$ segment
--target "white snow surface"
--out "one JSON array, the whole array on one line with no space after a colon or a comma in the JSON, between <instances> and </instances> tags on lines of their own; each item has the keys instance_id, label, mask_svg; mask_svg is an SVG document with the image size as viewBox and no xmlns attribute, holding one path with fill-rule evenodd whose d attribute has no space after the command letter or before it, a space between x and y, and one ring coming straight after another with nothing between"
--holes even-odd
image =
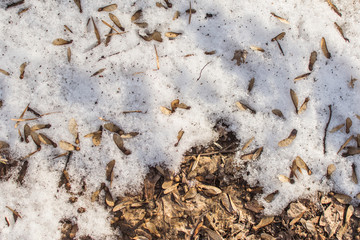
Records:
<instances>
[{"instance_id":1,"label":"white snow surface","mask_svg":"<svg viewBox=\"0 0 360 240\"><path fill-rule=\"evenodd\" d=\"M85 178L88 190L74 205L67 202L70 196L64 188L58 189L58 184L66 158L52 159L65 151L47 146L29 158L29 168L22 186L16 182L17 173L8 181L0 182L0 239L55 239L60 237L60 219L73 218L79 225L77 236L88 234L96 239L113 239L114 233L110 226L108 210L98 203L90 203L90 196L105 180L105 167L108 162L115 159L115 178L110 190L114 196L140 190L149 166L163 164L176 172L179 168L184 152L192 147L216 140L217 134L213 128L218 119L223 119L236 134L242 145L254 135L255 139L246 152L262 146L264 150L259 160L249 162L242 175L250 184L264 186L264 194L258 198L265 206L265 214L277 214L291 201L299 197L310 196L318 191L334 191L354 196L360 191L360 187L351 181L351 165L355 163L359 177L358 156L344 158L336 152L350 135L359 133L359 121L360 83L356 81L353 89L349 87L351 77L360 78L360 28L358 23L360 6L359 1L333 1L343 15L339 17L325 1L304 0L254 1L219 0L193 1L192 8L196 10L188 24L189 1L174 1L172 9L157 8L154 1L82 1L83 13L80 13L74 1L28 0L22 5L5 10L10 0L0 2L0 68L10 72L10 76L0 75L0 98L4 101L0 112L0 140L8 142L15 157L22 157L37 149L33 143L20 142L13 118L18 118L28 103L40 113L59 112L27 123L31 126L37 123L51 123L51 129L39 130L57 142L61 140L73 142L74 138L67 129L70 118L75 118L79 126L81 150L73 154L68 167L73 190L80 189L80 181ZM126 147L133 152L126 157L113 142L111 133L104 131L101 145L96 147L84 135L95 131L104 123L99 117L110 120L128 132L137 131L140 135L124 141ZM104 41L109 29L101 20L112 24L107 12L98 12L97 8L116 2L119 7L113 12L125 28L125 34L114 37L106 48ZM299 174L294 184L283 183L278 180L278 174L289 175L291 163L299 155L312 170L313 175ZM327 154L323 154L324 129L329 117L328 105L332 105L333 114L329 130L351 117L353 124L348 135L344 129L327 136ZM190 106L190 110L178 109L170 117L161 113L160 106L170 107L170 102L176 98ZM310 98L307 110L300 115L296 114L289 94L290 88L296 92L301 105L306 97ZM311 51L317 51L318 59L310 76L295 83L294 78L307 72ZM142 21L149 23L147 30L140 28L130 21L133 12L143 9ZM163 42L145 41L137 35L155 31L161 31ZM231 60L236 49L248 51L246 63L239 66ZM291 146L280 148L277 143L288 136L293 128L299 131ZM94 18L104 43L92 49L96 41L92 23L87 24L90 17ZM246 102L256 110L256 114L239 110L234 103L238 101ZM323 36L326 40L332 59L326 59L319 46ZM272 38L282 32L286 32L284 39L279 41L285 53L284 57ZM335 164L337 169L329 181L324 177L328 164ZM55 46L51 43L56 37L74 41L70 45ZM279 189L279 195L270 203L263 202L263 197ZM350 42L345 42L334 26L334 22L339 23ZM14 224L12 214L5 206L15 209L23 216ZM164 34L169 31L183 33L174 40L169 40ZM282 110L286 120L281 119L270 112L276 108ZM19 79L20 65L27 61L24 79ZM272 12L287 19L291 24L284 24L270 14ZM251 93L247 91L248 81L254 77L256 82ZM178 146L174 147L180 129L185 132ZM251 44L265 49L264 53L251 50ZM160 69L156 71L155 45L158 53ZM72 52L71 62L68 64L66 53L69 46ZM90 76L102 67L107 69L98 76ZM122 114L129 110L140 110L144 113ZM28 11L20 15L16 13L24 7L30 7ZM81 206L88 210L79 215L76 210ZM177 9L181 14L177 20L172 19ZM244 153L239 150L237 154L238 163L243 164L239 157ZM215 55L205 55L204 51L216 51ZM3 221L4 217L10 218L10 227ZM200 70L209 62L199 79ZM205 18L207 12L213 14L213 18ZM35 116L27 111L26 118ZM73 33L65 30L64 25L68 26ZM348 145L356 146L355 140ZM23 130L23 123L18 127Z\"/></svg>"}]
</instances>

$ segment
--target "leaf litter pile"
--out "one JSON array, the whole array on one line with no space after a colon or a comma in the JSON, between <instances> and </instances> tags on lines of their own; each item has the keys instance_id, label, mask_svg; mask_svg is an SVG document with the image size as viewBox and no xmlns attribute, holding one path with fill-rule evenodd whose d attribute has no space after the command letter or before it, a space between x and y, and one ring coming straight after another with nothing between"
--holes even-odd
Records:
<instances>
[{"instance_id":1,"label":"leaf litter pile","mask_svg":"<svg viewBox=\"0 0 360 240\"><path fill-rule=\"evenodd\" d=\"M359 173L360 136L359 81L360 70L359 31L357 24L360 7L357 3L346 4L339 1L310 2L282 1L274 4L267 1L237 1L175 2L109 1L102 3L77 0L64 2L17 1L11 0L0 2L0 26L2 33L0 73L0 128L0 210L3 221L0 225L0 239L101 239L355 239L359 237L360 199Z\"/></svg>"}]
</instances>

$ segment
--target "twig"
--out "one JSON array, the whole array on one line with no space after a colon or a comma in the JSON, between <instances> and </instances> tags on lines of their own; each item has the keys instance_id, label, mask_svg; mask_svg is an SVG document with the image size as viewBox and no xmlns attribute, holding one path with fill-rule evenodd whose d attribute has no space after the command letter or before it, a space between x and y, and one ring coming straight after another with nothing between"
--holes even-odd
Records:
<instances>
[{"instance_id":1,"label":"twig","mask_svg":"<svg viewBox=\"0 0 360 240\"><path fill-rule=\"evenodd\" d=\"M281 52L284 57L284 53L280 44L277 40L276 41Z\"/></svg>"},{"instance_id":2,"label":"twig","mask_svg":"<svg viewBox=\"0 0 360 240\"><path fill-rule=\"evenodd\" d=\"M105 25L112 29L117 33L120 34L120 32L118 31L112 26L105 21L103 20L101 20Z\"/></svg>"},{"instance_id":3,"label":"twig","mask_svg":"<svg viewBox=\"0 0 360 240\"><path fill-rule=\"evenodd\" d=\"M188 24L192 23L191 22L192 10L191 4L191 0L190 2L189 15L189 20Z\"/></svg>"},{"instance_id":4,"label":"twig","mask_svg":"<svg viewBox=\"0 0 360 240\"><path fill-rule=\"evenodd\" d=\"M210 63L209 61L206 65L205 63L205 66L201 69L199 77L198 76L197 81L201 78L202 72L206 66L212 62L211 60Z\"/></svg>"},{"instance_id":5,"label":"twig","mask_svg":"<svg viewBox=\"0 0 360 240\"><path fill-rule=\"evenodd\" d=\"M328 121L325 127L324 133L323 144L323 153L326 154L326 144L327 130L331 120L332 114L332 110L331 105L327 106L329 107L329 112L330 112Z\"/></svg>"},{"instance_id":6,"label":"twig","mask_svg":"<svg viewBox=\"0 0 360 240\"><path fill-rule=\"evenodd\" d=\"M159 60L159 58L156 47L154 44L155 54L156 52L156 57L157 69L154 69L154 71L156 71L160 69Z\"/></svg>"},{"instance_id":7,"label":"twig","mask_svg":"<svg viewBox=\"0 0 360 240\"><path fill-rule=\"evenodd\" d=\"M133 113L142 113L142 111L140 110L134 110L130 111L125 111L121 112L124 114Z\"/></svg>"}]
</instances>

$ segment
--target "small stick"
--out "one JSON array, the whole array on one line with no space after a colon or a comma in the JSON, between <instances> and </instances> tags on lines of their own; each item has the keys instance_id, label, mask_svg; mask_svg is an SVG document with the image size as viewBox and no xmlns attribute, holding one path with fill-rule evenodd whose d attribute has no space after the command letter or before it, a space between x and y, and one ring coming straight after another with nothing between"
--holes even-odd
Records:
<instances>
[{"instance_id":1,"label":"small stick","mask_svg":"<svg viewBox=\"0 0 360 240\"><path fill-rule=\"evenodd\" d=\"M28 111L32 113L37 117L41 117L41 114L40 114L33 109L29 107L28 106L27 111Z\"/></svg>"},{"instance_id":2,"label":"small stick","mask_svg":"<svg viewBox=\"0 0 360 240\"><path fill-rule=\"evenodd\" d=\"M10 225L10 223L7 217L5 217L5 221L6 221L8 228Z\"/></svg>"},{"instance_id":3,"label":"small stick","mask_svg":"<svg viewBox=\"0 0 360 240\"><path fill-rule=\"evenodd\" d=\"M154 71L156 71L160 69L159 60L159 58L156 47L154 44L155 54L156 52L156 57L157 69L154 69Z\"/></svg>"},{"instance_id":4,"label":"small stick","mask_svg":"<svg viewBox=\"0 0 360 240\"><path fill-rule=\"evenodd\" d=\"M190 0L190 4L189 15L189 20L188 24L192 23L191 22L192 9L191 6L191 2Z\"/></svg>"},{"instance_id":5,"label":"small stick","mask_svg":"<svg viewBox=\"0 0 360 240\"><path fill-rule=\"evenodd\" d=\"M280 44L277 40L276 41L281 52L284 57L284 53Z\"/></svg>"},{"instance_id":6,"label":"small stick","mask_svg":"<svg viewBox=\"0 0 360 240\"><path fill-rule=\"evenodd\" d=\"M101 20L102 22L110 28L114 30L116 33L120 34L120 32L118 31L112 26L105 21L103 20Z\"/></svg>"},{"instance_id":7,"label":"small stick","mask_svg":"<svg viewBox=\"0 0 360 240\"><path fill-rule=\"evenodd\" d=\"M122 32L114 33L107 34L104 36L109 37L107 36L121 35L127 33L127 30L126 32Z\"/></svg>"},{"instance_id":8,"label":"small stick","mask_svg":"<svg viewBox=\"0 0 360 240\"><path fill-rule=\"evenodd\" d=\"M199 77L198 76L197 81L201 78L202 72L206 66L212 62L211 60L210 62L206 63L205 66L201 69Z\"/></svg>"},{"instance_id":9,"label":"small stick","mask_svg":"<svg viewBox=\"0 0 360 240\"><path fill-rule=\"evenodd\" d=\"M10 120L20 122L27 121L36 120L40 118L29 118L25 119L23 118L19 118L17 119L12 119Z\"/></svg>"},{"instance_id":10,"label":"small stick","mask_svg":"<svg viewBox=\"0 0 360 240\"><path fill-rule=\"evenodd\" d=\"M327 106L329 107L329 118L327 123L325 127L324 133L323 144L323 153L326 154L326 143L327 131L329 124L331 120L332 114L332 110L331 105Z\"/></svg>"},{"instance_id":11,"label":"small stick","mask_svg":"<svg viewBox=\"0 0 360 240\"><path fill-rule=\"evenodd\" d=\"M133 113L142 113L142 111L140 110L135 110L131 111L125 111L121 112L124 114Z\"/></svg>"},{"instance_id":12,"label":"small stick","mask_svg":"<svg viewBox=\"0 0 360 240\"><path fill-rule=\"evenodd\" d=\"M8 9L19 5L24 4L25 1L24 0L20 0L20 1L15 2L7 5L5 9L7 10Z\"/></svg>"}]
</instances>

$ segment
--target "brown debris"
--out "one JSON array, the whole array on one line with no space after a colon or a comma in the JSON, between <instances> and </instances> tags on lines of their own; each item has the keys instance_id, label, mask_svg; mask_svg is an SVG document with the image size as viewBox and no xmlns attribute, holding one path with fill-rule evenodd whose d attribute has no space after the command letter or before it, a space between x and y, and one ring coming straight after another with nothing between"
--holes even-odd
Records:
<instances>
[{"instance_id":1,"label":"brown debris","mask_svg":"<svg viewBox=\"0 0 360 240\"><path fill-rule=\"evenodd\" d=\"M323 53L326 58L330 59L331 57L331 55L327 48L327 46L324 36L321 40L321 48Z\"/></svg>"},{"instance_id":2,"label":"brown debris","mask_svg":"<svg viewBox=\"0 0 360 240\"><path fill-rule=\"evenodd\" d=\"M297 135L297 130L295 129L293 129L290 134L286 139L281 140L278 144L279 147L285 147L290 145L296 137Z\"/></svg>"},{"instance_id":3,"label":"brown debris","mask_svg":"<svg viewBox=\"0 0 360 240\"><path fill-rule=\"evenodd\" d=\"M310 56L308 68L311 72L313 69L313 67L315 63L317 60L317 52L315 51L313 51Z\"/></svg>"},{"instance_id":4,"label":"brown debris","mask_svg":"<svg viewBox=\"0 0 360 240\"><path fill-rule=\"evenodd\" d=\"M244 63L245 63L248 52L245 50L235 50L233 58L230 60L236 60L236 64L239 66Z\"/></svg>"}]
</instances>

